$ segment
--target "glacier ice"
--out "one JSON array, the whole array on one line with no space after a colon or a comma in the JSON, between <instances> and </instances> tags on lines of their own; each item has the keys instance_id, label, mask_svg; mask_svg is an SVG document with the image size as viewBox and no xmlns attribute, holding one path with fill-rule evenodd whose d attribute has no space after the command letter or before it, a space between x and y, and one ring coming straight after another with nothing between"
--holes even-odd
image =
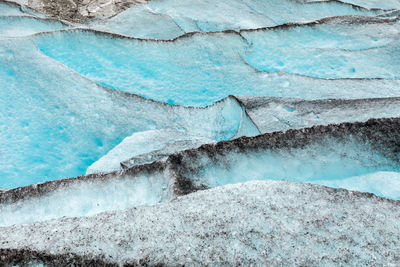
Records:
<instances>
[{"instance_id":1,"label":"glacier ice","mask_svg":"<svg viewBox=\"0 0 400 267\"><path fill-rule=\"evenodd\" d=\"M347 3L371 9L400 9L400 2L397 0L387 0L383 1L377 0L339 0L341 1L340 2ZM302 0L302 1L311 3L314 2L322 2L319 0ZM334 1L336 0L324 0L322 1L331 2L336 2ZM336 1L337 2L339 2L340 1Z\"/></svg>"},{"instance_id":2,"label":"glacier ice","mask_svg":"<svg viewBox=\"0 0 400 267\"><path fill-rule=\"evenodd\" d=\"M166 159L148 164L136 165L128 169L107 173L93 174L75 178L65 179L8 190L0 194L0 225L8 225L34 222L65 217L88 216L107 211L122 210L143 205L152 205L162 202L166 202L179 196L214 187L254 180L283 180L332 186L369 192L388 198L398 199L399 183L395 180L400 172L398 145L400 139L398 130L400 119L376 119L361 123L347 123L265 134L254 137L245 137L213 144L202 145L198 148L175 152ZM387 188L382 182L392 178L390 184L391 188ZM163 133L155 132L155 135Z\"/></svg>"},{"instance_id":3,"label":"glacier ice","mask_svg":"<svg viewBox=\"0 0 400 267\"><path fill-rule=\"evenodd\" d=\"M398 58L399 43L397 39L400 25L397 20L355 17L327 19L321 24L312 24L254 31L189 34L172 41L141 40L86 30L74 30L45 34L36 36L35 41L42 52L62 63L88 78L108 87L136 94L148 98L172 104L199 106L209 105L229 95L294 97L308 99L386 97L398 95L400 60Z\"/></svg>"},{"instance_id":4,"label":"glacier ice","mask_svg":"<svg viewBox=\"0 0 400 267\"><path fill-rule=\"evenodd\" d=\"M172 195L169 189L170 178L161 171L152 171L150 175L143 174L135 175L122 175L110 177L104 176L99 179L91 179L90 176L85 179L58 184L53 190L38 197L32 197L9 203L5 202L0 204L0 225L3 226L17 224L21 224L47 220L64 217L91 216L105 211L122 210L138 206L151 205L170 199Z\"/></svg>"},{"instance_id":5,"label":"glacier ice","mask_svg":"<svg viewBox=\"0 0 400 267\"><path fill-rule=\"evenodd\" d=\"M13 263L17 254L21 265L25 263L70 265L83 263L100 266L108 264L123 265L153 265L162 264L169 265L247 265L287 266L342 265L363 266L378 262L384 265L396 265L400 259L400 238L399 203L366 194L306 184L280 181L254 181L241 184L229 185L195 193L181 197L174 201L153 206L138 207L127 211L102 213L92 217L78 218L65 218L39 223L6 227L0 227L0 255L5 263Z\"/></svg>"},{"instance_id":6,"label":"glacier ice","mask_svg":"<svg viewBox=\"0 0 400 267\"><path fill-rule=\"evenodd\" d=\"M173 39L185 33L174 21L171 17L161 14L155 13L145 5L139 5L133 7L118 15L109 19L101 21L95 21L88 25L92 28L104 31L111 31L122 35L136 37L136 38L153 39Z\"/></svg>"},{"instance_id":7,"label":"glacier ice","mask_svg":"<svg viewBox=\"0 0 400 267\"><path fill-rule=\"evenodd\" d=\"M285 131L291 129L299 129L309 127L316 125L326 125L334 123L353 122L363 122L373 118L383 118L400 117L400 98L396 97L390 98L354 99L350 100L340 99L314 100L309 101L301 99L287 98L253 97L238 96L237 98L245 108L247 113L261 133L265 133L277 131Z\"/></svg>"},{"instance_id":8,"label":"glacier ice","mask_svg":"<svg viewBox=\"0 0 400 267\"><path fill-rule=\"evenodd\" d=\"M91 26L95 28L137 38L164 39L171 39L190 32L211 32L229 30L254 29L274 26L289 23L314 21L326 17L349 15L375 16L384 12L383 10L371 10L359 8L337 2L321 2L310 4L305 4L288 0L283 1L274 0L262 1L258 0L232 1L221 0L217 1L203 0L192 0L183 2L175 0L166 0L162 1L149 1L146 5L135 6L112 18L99 22L95 21Z\"/></svg>"},{"instance_id":9,"label":"glacier ice","mask_svg":"<svg viewBox=\"0 0 400 267\"><path fill-rule=\"evenodd\" d=\"M37 18L29 16L0 16L0 38L11 37L19 37L29 35L42 32L60 30L68 28L69 26L58 21L53 21L53 20Z\"/></svg>"},{"instance_id":10,"label":"glacier ice","mask_svg":"<svg viewBox=\"0 0 400 267\"><path fill-rule=\"evenodd\" d=\"M344 188L361 192L371 192L379 196L400 200L400 172L390 172L380 171L382 172L377 172L363 175L350 177L345 179L321 180L313 181L314 184L319 184L336 188Z\"/></svg>"},{"instance_id":11,"label":"glacier ice","mask_svg":"<svg viewBox=\"0 0 400 267\"><path fill-rule=\"evenodd\" d=\"M382 119L363 123L343 124L314 127L306 129L290 130L284 133L278 132L245 139L238 139L228 142L202 146L196 153L184 152L178 156L181 167L185 177L189 177L199 185L210 187L253 180L276 179L323 184L329 185L331 180L340 180L355 177L377 172L399 172L400 168L399 160L400 156L398 149L399 140L397 127L398 119L390 120ZM368 188L368 192L388 197L394 194L385 195L383 188L374 188L374 183L370 183L368 187L364 187L360 184L360 188ZM359 187L343 181L342 187L352 189Z\"/></svg>"},{"instance_id":12,"label":"glacier ice","mask_svg":"<svg viewBox=\"0 0 400 267\"><path fill-rule=\"evenodd\" d=\"M247 117L244 110L234 98L228 98L208 108L202 109L166 105L99 86L40 53L29 39L0 40L0 65L4 66L0 70L0 109L0 125L1 139L6 141L0 143L0 187L11 188L63 177L71 177L84 174L87 168L128 136L135 132L169 128L172 124L177 130L185 131L189 134L217 141L230 139L242 135L254 135L260 133Z\"/></svg>"},{"instance_id":13,"label":"glacier ice","mask_svg":"<svg viewBox=\"0 0 400 267\"><path fill-rule=\"evenodd\" d=\"M12 2L2 0L1 2L0 0L0 16L33 16L42 18L46 17L44 15L28 7L27 6Z\"/></svg>"},{"instance_id":14,"label":"glacier ice","mask_svg":"<svg viewBox=\"0 0 400 267\"><path fill-rule=\"evenodd\" d=\"M0 0L0 262L12 265L37 264L69 265L136 264L222 264L308 265L323 264L369 265L372 260L388 265L398 261L398 206L400 198L400 84L399 1L355 0L217 0L151 0L79 0L69 1L19 0L15 3ZM50 19L26 6L37 8L55 19Z\"/></svg>"},{"instance_id":15,"label":"glacier ice","mask_svg":"<svg viewBox=\"0 0 400 267\"><path fill-rule=\"evenodd\" d=\"M142 132L138 132L125 138L122 142L115 147L97 161L87 168L86 174L104 172L108 172L121 169L121 163L136 156L142 158L146 154L151 154L155 156L150 157L149 163L161 159L158 157L154 157L159 154L165 157L178 151L200 146L201 145L207 143L212 143L215 141L204 137L192 136L188 135L187 131L179 131L171 129L161 129L159 130L151 130ZM129 164L129 167L139 164ZM144 162L140 162L142 165ZM126 166L129 163L125 163Z\"/></svg>"}]
</instances>

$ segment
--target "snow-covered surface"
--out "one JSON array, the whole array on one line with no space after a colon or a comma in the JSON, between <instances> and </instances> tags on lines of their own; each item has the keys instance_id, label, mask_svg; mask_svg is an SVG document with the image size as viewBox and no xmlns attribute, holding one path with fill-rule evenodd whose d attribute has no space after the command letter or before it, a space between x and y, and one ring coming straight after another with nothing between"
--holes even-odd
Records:
<instances>
[{"instance_id":1,"label":"snow-covered surface","mask_svg":"<svg viewBox=\"0 0 400 267\"><path fill-rule=\"evenodd\" d=\"M179 198L174 201L153 206L145 206L121 212L104 213L90 218L68 218L40 223L0 228L0 249L26 249L20 257L29 262L37 252L47 255L33 263L51 263L52 259L61 261L66 265L79 257L88 260L99 260L98 264L103 263L128 263L177 265L181 264L194 265L235 265L239 264L274 265L340 265L363 266L379 263L383 265L394 266L400 261L400 220L399 203L364 194L305 184L277 181L257 181L241 184L231 185L195 193ZM7 256L7 251L1 250L1 254Z\"/></svg>"}]
</instances>

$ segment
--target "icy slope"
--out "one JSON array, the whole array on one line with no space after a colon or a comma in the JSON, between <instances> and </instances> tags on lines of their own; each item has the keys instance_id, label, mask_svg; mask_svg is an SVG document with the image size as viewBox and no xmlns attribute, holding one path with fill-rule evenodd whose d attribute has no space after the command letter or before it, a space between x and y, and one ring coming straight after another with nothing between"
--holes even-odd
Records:
<instances>
[{"instance_id":1,"label":"icy slope","mask_svg":"<svg viewBox=\"0 0 400 267\"><path fill-rule=\"evenodd\" d=\"M343 17L327 19L309 24L268 28L252 31L208 33L187 34L171 41L141 40L86 30L73 30L39 35L34 39L41 51L90 79L103 85L163 102L185 105L204 106L230 95L296 97L308 99L385 97L398 95L400 66L399 51L400 44L398 39L400 24L397 19L386 19L355 17Z\"/></svg>"},{"instance_id":2,"label":"icy slope","mask_svg":"<svg viewBox=\"0 0 400 267\"><path fill-rule=\"evenodd\" d=\"M400 1L396 0L387 0L383 1L377 0L322 0L325 2L347 3L364 7L365 8L371 8L390 9L400 9ZM322 2L319 0L301 0L299 1L311 3L316 2Z\"/></svg>"},{"instance_id":3,"label":"icy slope","mask_svg":"<svg viewBox=\"0 0 400 267\"><path fill-rule=\"evenodd\" d=\"M17 3L1 0L0 3L0 16L12 16L29 15L37 17L43 18L46 16L24 5Z\"/></svg>"},{"instance_id":4,"label":"icy slope","mask_svg":"<svg viewBox=\"0 0 400 267\"><path fill-rule=\"evenodd\" d=\"M9 190L0 194L0 226L27 223L63 217L85 216L97 214L105 211L122 210L142 205L151 205L161 202L168 201L177 196L191 193L200 189L255 180L286 180L334 186L369 192L388 198L399 199L400 184L395 180L400 172L399 153L398 149L400 140L400 119L388 119L370 120L364 123L347 123L265 134L254 137L244 137L230 141L225 141L175 153L166 159L149 164L139 165L120 171L103 174L95 174L60 180ZM377 183L390 179L389 175L394 178L387 184ZM378 172L386 172L387 178Z\"/></svg>"},{"instance_id":5,"label":"icy slope","mask_svg":"<svg viewBox=\"0 0 400 267\"><path fill-rule=\"evenodd\" d=\"M351 122L363 122L368 120L372 117L381 118L400 117L400 98L385 98L350 100L341 100L335 99L310 101L298 99L261 97L243 97L236 97L245 110L247 115L243 119L241 125L247 133L239 130L237 136L246 136L254 124L261 133L268 133L276 131L285 131L291 129L299 129L316 125L326 125L334 123ZM196 147L206 143L212 143L213 140L201 139L171 130L156 130L136 133L125 139L117 146L104 156L89 167L87 173L103 172L116 170L159 160L178 151Z\"/></svg>"},{"instance_id":6,"label":"icy slope","mask_svg":"<svg viewBox=\"0 0 400 267\"><path fill-rule=\"evenodd\" d=\"M326 17L349 15L373 16L384 13L384 10L369 10L338 2L321 2L310 4L304 4L297 1L285 0L269 0L265 1L253 0L236 0L232 1L220 0L216 1L204 0L189 0L184 2L175 0L155 0L139 6L135 6L116 16L106 20L92 23L91 27L105 31L109 31L128 36L140 38L165 39L172 39L185 33L192 32L211 32L227 30L253 29L274 26L289 23L309 22Z\"/></svg>"},{"instance_id":7,"label":"icy slope","mask_svg":"<svg viewBox=\"0 0 400 267\"><path fill-rule=\"evenodd\" d=\"M67 24L62 23L58 21L47 19L42 19L29 16L0 16L0 38L14 37L18 37L30 35L41 32L53 31L65 29L69 27Z\"/></svg>"},{"instance_id":8,"label":"icy slope","mask_svg":"<svg viewBox=\"0 0 400 267\"><path fill-rule=\"evenodd\" d=\"M255 124L261 133L265 133L277 131L285 131L291 129L298 129L310 127L316 125L326 125L334 123L351 122L363 122L373 118L381 118L400 117L400 98L384 98L362 99L346 100L342 99L312 100L310 101L301 99L285 98L255 97L237 96L237 98L244 107L248 115Z\"/></svg>"},{"instance_id":9,"label":"icy slope","mask_svg":"<svg viewBox=\"0 0 400 267\"><path fill-rule=\"evenodd\" d=\"M2 142L0 142L0 187L11 188L63 177L71 177L83 174L90 165L118 144L126 137L136 132L158 129L174 128L190 135L218 141L228 139L242 135L254 135L259 133L257 129L246 117L245 111L234 98L228 98L206 109L188 108L157 103L102 87L82 77L40 53L29 39L0 40L0 83L0 129ZM125 159L133 156L129 154Z\"/></svg>"},{"instance_id":10,"label":"icy slope","mask_svg":"<svg viewBox=\"0 0 400 267\"><path fill-rule=\"evenodd\" d=\"M378 262L383 265L396 265L400 260L400 243L399 202L386 200L372 195L305 184L277 181L258 181L226 186L191 194L170 202L149 207L145 206L121 212L104 213L88 218L67 218L34 224L0 228L0 255L4 263L24 265L31 264L48 264L62 266L74 264L100 265L109 264L113 266L127 264L154 265L158 264L173 265L181 264L190 265L236 265L240 264L271 265L345 265L357 266L372 265Z\"/></svg>"}]
</instances>

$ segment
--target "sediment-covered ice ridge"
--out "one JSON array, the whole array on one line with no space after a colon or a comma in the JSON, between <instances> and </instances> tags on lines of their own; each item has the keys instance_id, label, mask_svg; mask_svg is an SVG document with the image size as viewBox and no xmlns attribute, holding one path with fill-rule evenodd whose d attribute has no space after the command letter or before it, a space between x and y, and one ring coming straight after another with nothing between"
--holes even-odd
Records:
<instances>
[{"instance_id":1,"label":"sediment-covered ice ridge","mask_svg":"<svg viewBox=\"0 0 400 267\"><path fill-rule=\"evenodd\" d=\"M119 266L124 264L141 265L208 265L264 264L269 265L329 265L333 263L341 265L369 265L377 262L387 265L395 265L399 262L400 246L398 235L400 230L399 217L399 202L380 198L372 195L306 184L280 181L254 181L241 184L229 185L199 192L181 197L174 201L153 206L140 207L121 212L109 212L86 218L66 218L39 223L6 227L0 227L0 257L5 264L23 265L36 264L66 266L74 264Z\"/></svg>"},{"instance_id":2,"label":"sediment-covered ice ridge","mask_svg":"<svg viewBox=\"0 0 400 267\"><path fill-rule=\"evenodd\" d=\"M205 189L254 180L285 180L326 185L373 193L387 198L400 199L399 162L399 134L400 118L370 120L363 123L345 123L272 133L251 137L243 137L230 141L225 141L179 152L171 155L166 159L143 165L136 165L125 170L107 173L93 174L74 178L48 182L10 190L0 194L0 225L6 226L15 224L28 223L63 217L90 216L106 211L121 210L143 205L153 205L160 202L167 202L178 196ZM376 181L383 176L391 182L386 187Z\"/></svg>"}]
</instances>

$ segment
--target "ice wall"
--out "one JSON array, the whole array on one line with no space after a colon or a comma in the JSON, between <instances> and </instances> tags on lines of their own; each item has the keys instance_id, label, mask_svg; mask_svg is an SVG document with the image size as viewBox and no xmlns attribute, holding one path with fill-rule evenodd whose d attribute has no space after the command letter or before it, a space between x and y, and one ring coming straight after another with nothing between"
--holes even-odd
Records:
<instances>
[{"instance_id":1,"label":"ice wall","mask_svg":"<svg viewBox=\"0 0 400 267\"><path fill-rule=\"evenodd\" d=\"M398 148L399 142L398 119L388 120L371 120L364 123L359 123L322 126L298 130L290 130L285 133L275 133L263 135L253 138L242 138L228 142L202 146L195 153L184 152L171 159L180 162L177 173L194 180L196 184L212 187L252 180L268 180L272 179L314 183L325 185L338 184L342 187L357 190L363 190L386 197L399 197L395 192L400 188L389 188L399 183L394 182L389 184L382 189L374 180L365 175L382 171L391 172L399 172L400 165ZM365 183L358 183L362 178ZM344 179L348 182L337 182Z\"/></svg>"}]
</instances>

